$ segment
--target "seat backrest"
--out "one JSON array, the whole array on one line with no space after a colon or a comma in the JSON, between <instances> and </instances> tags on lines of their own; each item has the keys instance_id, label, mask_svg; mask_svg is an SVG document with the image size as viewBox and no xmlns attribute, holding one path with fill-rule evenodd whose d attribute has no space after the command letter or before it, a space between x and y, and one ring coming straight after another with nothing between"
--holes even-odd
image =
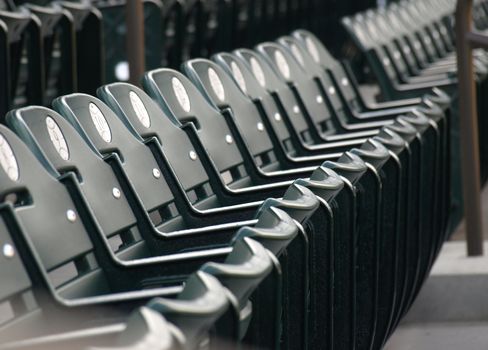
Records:
<instances>
[{"instance_id":1,"label":"seat backrest","mask_svg":"<svg viewBox=\"0 0 488 350\"><path fill-rule=\"evenodd\" d=\"M348 33L354 43L359 49L361 52L365 53L369 50L373 49L375 46L373 39L369 36L369 32L365 30L362 23L356 20L357 19L353 16L349 17L345 17L340 20L342 24Z\"/></svg>"},{"instance_id":2,"label":"seat backrest","mask_svg":"<svg viewBox=\"0 0 488 350\"><path fill-rule=\"evenodd\" d=\"M183 189L189 194L191 202L195 203L201 199L197 193L206 193L205 197L216 197L211 192L208 175L200 159L195 151L195 147L181 126L180 122L162 110L158 104L142 90L132 85L124 83L116 83L101 87L97 93L117 115L128 128L144 140L149 140L154 137L158 139L163 151L164 156ZM179 84L175 83L175 87L179 88Z\"/></svg>"},{"instance_id":3,"label":"seat backrest","mask_svg":"<svg viewBox=\"0 0 488 350\"><path fill-rule=\"evenodd\" d=\"M413 27L412 27L410 22L406 21L406 19L398 6L394 5L390 5L385 12L385 16L387 16L388 22L395 28L402 28L403 30L405 39L409 42L411 50L415 55L418 60L423 64L427 64L429 59L428 55L424 50L422 44L420 40L416 35Z\"/></svg>"},{"instance_id":4,"label":"seat backrest","mask_svg":"<svg viewBox=\"0 0 488 350\"><path fill-rule=\"evenodd\" d=\"M30 297L35 300L32 290L32 282L19 252L3 218L0 218L0 240L1 244L0 267L0 277L3 281L0 285L0 342L19 334L12 335L12 328L16 329L18 321L22 319L29 321L32 318L36 319L39 315L39 307L34 303L29 306L27 301Z\"/></svg>"},{"instance_id":5,"label":"seat backrest","mask_svg":"<svg viewBox=\"0 0 488 350\"><path fill-rule=\"evenodd\" d=\"M2 76L0 98L0 114L4 115L9 109L19 106L36 103L39 104L43 102L42 98L44 83L42 61L40 25L29 12L18 12L0 11L0 75Z\"/></svg>"},{"instance_id":6,"label":"seat backrest","mask_svg":"<svg viewBox=\"0 0 488 350\"><path fill-rule=\"evenodd\" d=\"M166 221L174 217L162 214L167 212L174 201L174 196L151 150L144 144L142 139L135 130L130 131L131 126L123 123L111 109L100 100L92 96L84 94L73 94L61 97L54 101L54 108L67 119L86 141L104 156L114 153L119 155L124 170L155 226L158 227ZM134 101L140 106L138 98L134 97Z\"/></svg>"},{"instance_id":7,"label":"seat backrest","mask_svg":"<svg viewBox=\"0 0 488 350\"><path fill-rule=\"evenodd\" d=\"M75 34L76 42L75 49L77 69L77 92L94 93L97 87L101 85L105 80L105 67L103 41L104 41L102 15L98 9L90 2L78 2L62 1L58 4L70 14L74 22Z\"/></svg>"},{"instance_id":8,"label":"seat backrest","mask_svg":"<svg viewBox=\"0 0 488 350\"><path fill-rule=\"evenodd\" d=\"M405 55L411 57L418 62L423 65L427 64L428 60L426 54L422 49L419 41L414 37L409 34L411 34L409 30L393 11L390 8L381 12L379 16L383 17L385 24L390 26L398 33L400 33L399 38L403 45L402 49Z\"/></svg>"},{"instance_id":9,"label":"seat backrest","mask_svg":"<svg viewBox=\"0 0 488 350\"><path fill-rule=\"evenodd\" d=\"M231 76L235 83L239 85L242 92L250 99L261 104L264 110L263 117L268 119L268 124L270 125L278 139L289 153L293 153L293 149L287 148L292 146L287 142L290 138L290 132L282 118L278 107L272 96L256 78L245 61L236 55L228 53L220 53L213 56L213 60L218 64ZM262 79L266 79L263 73Z\"/></svg>"},{"instance_id":10,"label":"seat backrest","mask_svg":"<svg viewBox=\"0 0 488 350\"><path fill-rule=\"evenodd\" d=\"M278 74L262 55L253 50L242 48L232 51L234 55L241 59L246 63L261 87L270 92L273 92L281 89L285 89L286 83ZM254 95L254 91L248 88L248 92L252 98L259 98L259 96Z\"/></svg>"},{"instance_id":11,"label":"seat backrest","mask_svg":"<svg viewBox=\"0 0 488 350\"><path fill-rule=\"evenodd\" d=\"M436 51L431 38L425 33L425 27L418 21L422 21L422 17L418 18L413 18L411 13L409 11L408 7L404 6L400 4L395 4L390 7L395 11L395 12L400 19L407 25L408 25L413 32L415 37L419 38L419 43L422 48L427 54L430 60L434 59L437 55Z\"/></svg>"},{"instance_id":12,"label":"seat backrest","mask_svg":"<svg viewBox=\"0 0 488 350\"><path fill-rule=\"evenodd\" d=\"M182 70L192 81L195 85L213 106L223 112L227 109L230 109L232 118L244 139L253 157L256 159L260 157L275 159L272 142L270 138L269 132L264 124L256 106L245 94L246 86L242 79L239 87L224 70L214 62L204 59L193 59L183 64ZM235 62L233 68L236 74L242 78L242 72Z\"/></svg>"},{"instance_id":13,"label":"seat backrest","mask_svg":"<svg viewBox=\"0 0 488 350\"><path fill-rule=\"evenodd\" d=\"M428 9L423 8L419 1L419 3L405 4L402 5L409 11L411 18L421 19L423 26L421 26L422 32L426 45L432 46L435 53L436 57L444 57L447 53L443 44L440 33L438 29L434 23L438 18L435 12Z\"/></svg>"},{"instance_id":14,"label":"seat backrest","mask_svg":"<svg viewBox=\"0 0 488 350\"><path fill-rule=\"evenodd\" d=\"M320 132L324 132L332 129L331 111L329 109L319 88L312 75L308 73L301 67L299 62L282 46L275 43L264 43L257 46L257 51L262 54L287 83L293 86L303 105L305 112L313 123L315 128Z\"/></svg>"},{"instance_id":15,"label":"seat backrest","mask_svg":"<svg viewBox=\"0 0 488 350\"><path fill-rule=\"evenodd\" d=\"M2 157L0 157L0 192L4 198L13 203L16 217L21 225L21 229L33 246L39 258L43 268L48 274L53 287L58 287L59 292L66 297L100 294L106 293L108 288L93 251L93 245L78 211L78 206L73 201L65 187L57 179L58 175L53 167L48 170L38 160L27 146L11 131L4 126L0 126L0 145Z\"/></svg>"},{"instance_id":16,"label":"seat backrest","mask_svg":"<svg viewBox=\"0 0 488 350\"><path fill-rule=\"evenodd\" d=\"M291 36L283 36L277 41L282 45L292 54L303 69L308 71L316 80L320 84L323 94L325 94L336 114L344 113L344 107L341 100L329 75L317 64L315 62L309 53L305 50L297 39Z\"/></svg>"},{"instance_id":17,"label":"seat backrest","mask_svg":"<svg viewBox=\"0 0 488 350\"><path fill-rule=\"evenodd\" d=\"M385 16L386 11L382 10L383 11L369 11L368 13L370 20L374 22L379 30L383 33L389 33L390 44L388 46L392 53L395 62L400 62L400 58L404 61L405 65L405 72L408 72L407 68L416 67L416 62L414 56L412 55L410 47L406 41L403 35L402 29L398 30L396 27L392 26Z\"/></svg>"},{"instance_id":18,"label":"seat backrest","mask_svg":"<svg viewBox=\"0 0 488 350\"><path fill-rule=\"evenodd\" d=\"M86 142L71 124L56 112L44 107L27 107L10 112L6 119L9 127L19 135L37 157L53 174L56 172L61 174L73 172L80 183L80 187L105 235L109 237L131 229L137 224L136 218L124 193L124 188L119 182L109 164L104 162L97 150Z\"/></svg>"},{"instance_id":19,"label":"seat backrest","mask_svg":"<svg viewBox=\"0 0 488 350\"><path fill-rule=\"evenodd\" d=\"M376 15L370 15L366 14L360 17L360 22L362 23L364 30L367 30L371 37L377 45L376 46L375 51L381 60L382 61L390 78L395 78L395 76L400 79L407 76L409 74L407 65L402 54L396 44L395 39L392 35L385 35L384 32L391 33L391 29L387 30L382 26L383 22L378 20ZM386 64L387 61L391 64ZM393 69L390 68L392 65Z\"/></svg>"},{"instance_id":20,"label":"seat backrest","mask_svg":"<svg viewBox=\"0 0 488 350\"><path fill-rule=\"evenodd\" d=\"M235 175L231 178L234 185L243 186L249 185L248 176L244 169L249 165L244 165L244 161L230 128L218 110L211 106L205 98L186 76L176 71L169 69L159 69L146 73L144 80L144 85L149 94L154 97L171 118L182 123L189 122L194 122L197 135L213 161L219 173L223 174L229 172ZM226 94L221 84L216 86L220 94Z\"/></svg>"},{"instance_id":21,"label":"seat backrest","mask_svg":"<svg viewBox=\"0 0 488 350\"><path fill-rule=\"evenodd\" d=\"M399 78L395 67L392 63L392 59L388 56L388 52L383 45L381 33L378 32L367 20L363 14L359 14L353 17L347 17L342 19L342 23L355 43L366 56L366 58L369 62L370 66L374 69L377 76L386 76L390 81L398 82Z\"/></svg>"},{"instance_id":22,"label":"seat backrest","mask_svg":"<svg viewBox=\"0 0 488 350\"><path fill-rule=\"evenodd\" d=\"M286 114L287 118L291 124L293 128L302 138L304 142L310 143L313 140L308 136L309 132L309 126L303 113L299 106L299 101L289 88L286 82L274 69L263 56L255 51L247 49L239 49L234 52L236 56L245 61L256 79L259 83L268 93L274 95L281 105L283 110L278 112L274 111L272 116L280 121L284 118L281 114ZM261 90L252 90L248 89L250 96L255 99L264 98L258 94ZM263 104L270 104L267 99L263 99ZM274 108L269 107L270 113Z\"/></svg>"},{"instance_id":23,"label":"seat backrest","mask_svg":"<svg viewBox=\"0 0 488 350\"><path fill-rule=\"evenodd\" d=\"M323 69L329 71L343 94L347 102L353 106L358 104L359 99L352 85L354 82L349 81L347 73L342 66L329 52L318 38L310 32L303 30L298 30L293 32L293 36L299 39L303 46L308 52L316 63L322 66Z\"/></svg>"},{"instance_id":24,"label":"seat backrest","mask_svg":"<svg viewBox=\"0 0 488 350\"><path fill-rule=\"evenodd\" d=\"M45 79L43 102L46 105L50 104L54 97L60 94L76 89L76 83L75 78L76 70L74 56L74 39L71 34L74 26L73 20L66 15L60 7L52 6L40 6L32 4L26 4L25 7L40 20L41 32L44 49L44 59L43 64Z\"/></svg>"},{"instance_id":25,"label":"seat backrest","mask_svg":"<svg viewBox=\"0 0 488 350\"><path fill-rule=\"evenodd\" d=\"M361 38L367 37L369 41L368 44L368 49L366 52L366 57L372 61L370 61L373 68L380 69L393 81L400 81L405 72L405 65L400 54L392 42L387 39L374 21L365 14L359 14L353 19L354 25L359 27L362 32ZM374 56L367 51L372 51L378 60L378 63L371 60Z\"/></svg>"}]
</instances>

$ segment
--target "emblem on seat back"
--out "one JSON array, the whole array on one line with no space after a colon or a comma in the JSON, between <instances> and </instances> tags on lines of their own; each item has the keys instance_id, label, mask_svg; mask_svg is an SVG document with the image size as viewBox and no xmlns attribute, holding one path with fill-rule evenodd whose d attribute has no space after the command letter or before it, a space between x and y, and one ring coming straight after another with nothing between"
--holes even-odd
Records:
<instances>
[{"instance_id":1,"label":"emblem on seat back","mask_svg":"<svg viewBox=\"0 0 488 350\"><path fill-rule=\"evenodd\" d=\"M311 38L307 37L305 41L305 42L307 49L311 55L313 57L314 61L318 63L320 58L319 55L317 48L315 44Z\"/></svg>"},{"instance_id":2,"label":"emblem on seat back","mask_svg":"<svg viewBox=\"0 0 488 350\"><path fill-rule=\"evenodd\" d=\"M8 142L4 137L4 136L0 134L0 164L5 172L12 181L17 181L19 178L19 170L17 162L12 150Z\"/></svg>"},{"instance_id":3,"label":"emblem on seat back","mask_svg":"<svg viewBox=\"0 0 488 350\"><path fill-rule=\"evenodd\" d=\"M209 67L211 68L208 68L208 77L212 88L215 94L220 101L224 101L225 99L225 93L224 88L220 79L220 78L213 68Z\"/></svg>"},{"instance_id":4,"label":"emblem on seat back","mask_svg":"<svg viewBox=\"0 0 488 350\"><path fill-rule=\"evenodd\" d=\"M253 73L255 77L258 81L261 86L265 87L266 81L264 73L261 66L257 60L253 57L251 57L250 62L251 68Z\"/></svg>"},{"instance_id":5,"label":"emblem on seat back","mask_svg":"<svg viewBox=\"0 0 488 350\"><path fill-rule=\"evenodd\" d=\"M151 124L151 122L150 117L144 104L140 98L134 91L130 91L129 93L129 97L131 102L132 107L142 125L147 128L149 128Z\"/></svg>"},{"instance_id":6,"label":"emblem on seat back","mask_svg":"<svg viewBox=\"0 0 488 350\"><path fill-rule=\"evenodd\" d=\"M247 88L245 80L239 67L235 61L232 61L231 64L232 73L234 77L241 89L244 93L247 93Z\"/></svg>"},{"instance_id":7,"label":"emblem on seat back","mask_svg":"<svg viewBox=\"0 0 488 350\"><path fill-rule=\"evenodd\" d=\"M274 54L275 61L281 73L285 78L285 79L289 79L290 77L290 68L284 56L281 51L277 50L276 50Z\"/></svg>"},{"instance_id":8,"label":"emblem on seat back","mask_svg":"<svg viewBox=\"0 0 488 350\"><path fill-rule=\"evenodd\" d=\"M178 101L182 108L185 112L190 112L191 106L189 97L185 88L179 79L173 76L172 80L172 84L173 90Z\"/></svg>"},{"instance_id":9,"label":"emblem on seat back","mask_svg":"<svg viewBox=\"0 0 488 350\"><path fill-rule=\"evenodd\" d=\"M111 142L112 138L111 131L109 126L103 114L97 105L93 103L89 103L89 109L92 121L96 129L103 140L108 143Z\"/></svg>"},{"instance_id":10,"label":"emblem on seat back","mask_svg":"<svg viewBox=\"0 0 488 350\"><path fill-rule=\"evenodd\" d=\"M63 134L61 130L58 125L52 117L48 116L46 119L46 124L48 133L51 141L53 145L60 157L64 160L68 160L70 156L68 146L66 142Z\"/></svg>"}]
</instances>

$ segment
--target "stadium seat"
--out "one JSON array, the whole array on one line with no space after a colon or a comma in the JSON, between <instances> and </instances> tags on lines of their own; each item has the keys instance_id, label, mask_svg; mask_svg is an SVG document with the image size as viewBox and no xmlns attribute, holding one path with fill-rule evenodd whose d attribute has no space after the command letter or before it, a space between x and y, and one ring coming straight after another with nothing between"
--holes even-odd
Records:
<instances>
[{"instance_id":1,"label":"stadium seat","mask_svg":"<svg viewBox=\"0 0 488 350\"><path fill-rule=\"evenodd\" d=\"M382 350L416 299L460 216L458 83L453 0L404 0L373 8L368 3L332 5L319 0L142 0L144 27L144 75L134 82L129 63L126 0L55 1L49 0L0 0L0 209L0 349L286 349ZM488 56L485 50L474 49L475 78L479 96L485 94ZM478 31L488 31L488 0L476 1L473 21ZM484 113L488 106L481 97L478 102L481 139L486 135ZM481 163L488 155L481 145Z\"/></svg>"}]
</instances>

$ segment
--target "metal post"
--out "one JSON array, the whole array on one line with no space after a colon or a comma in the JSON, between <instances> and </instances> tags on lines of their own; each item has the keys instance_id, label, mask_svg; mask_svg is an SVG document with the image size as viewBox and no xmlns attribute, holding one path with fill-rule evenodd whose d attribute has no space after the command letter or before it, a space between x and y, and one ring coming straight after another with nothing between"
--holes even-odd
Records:
<instances>
[{"instance_id":1,"label":"metal post","mask_svg":"<svg viewBox=\"0 0 488 350\"><path fill-rule=\"evenodd\" d=\"M126 45L127 49L127 54L129 66L129 81L135 85L140 86L140 82L145 70L145 54L144 31L144 17L142 0L126 0L126 7L127 41Z\"/></svg>"},{"instance_id":2,"label":"metal post","mask_svg":"<svg viewBox=\"0 0 488 350\"><path fill-rule=\"evenodd\" d=\"M480 193L481 187L480 175L479 152L476 88L474 77L473 58L471 42L468 34L472 32L472 16L473 0L458 0L456 12L457 63L458 67L459 89L460 134L461 152L461 159L464 205L464 211L466 227L466 235L468 256L476 256L483 255L483 237Z\"/></svg>"}]
</instances>

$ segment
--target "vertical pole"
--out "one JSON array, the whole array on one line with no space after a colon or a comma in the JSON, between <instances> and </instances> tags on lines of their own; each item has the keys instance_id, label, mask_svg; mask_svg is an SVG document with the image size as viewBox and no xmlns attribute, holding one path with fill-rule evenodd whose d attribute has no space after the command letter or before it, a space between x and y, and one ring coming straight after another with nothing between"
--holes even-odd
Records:
<instances>
[{"instance_id":1,"label":"vertical pole","mask_svg":"<svg viewBox=\"0 0 488 350\"><path fill-rule=\"evenodd\" d=\"M127 31L126 40L127 54L129 66L129 81L135 85L140 86L140 82L145 70L145 54L144 31L144 17L142 0L126 0L126 23Z\"/></svg>"},{"instance_id":2,"label":"vertical pole","mask_svg":"<svg viewBox=\"0 0 488 350\"><path fill-rule=\"evenodd\" d=\"M476 256L483 255L483 237L480 194L481 185L480 176L478 128L477 112L476 91L474 76L472 48L467 36L472 28L472 16L473 0L458 0L456 11L456 39L459 88L460 137L461 149L461 161L465 219L468 256Z\"/></svg>"}]
</instances>

